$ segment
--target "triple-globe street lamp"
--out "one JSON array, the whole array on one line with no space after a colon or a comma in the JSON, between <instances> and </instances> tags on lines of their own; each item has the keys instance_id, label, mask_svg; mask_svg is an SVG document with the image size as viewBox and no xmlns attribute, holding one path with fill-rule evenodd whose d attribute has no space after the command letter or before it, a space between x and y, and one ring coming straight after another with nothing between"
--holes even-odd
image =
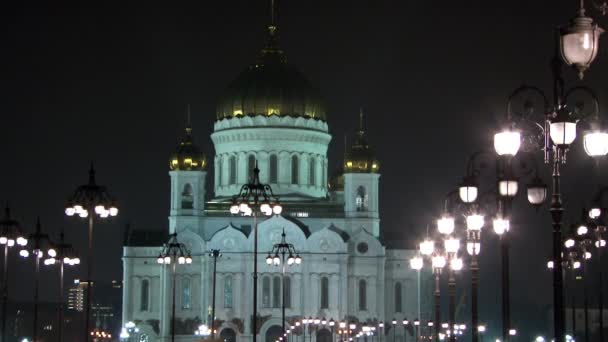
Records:
<instances>
[{"instance_id":1,"label":"triple-globe street lamp","mask_svg":"<svg viewBox=\"0 0 608 342\"><path fill-rule=\"evenodd\" d=\"M40 260L45 254L51 256L56 256L56 251L52 247L52 243L49 238L48 234L42 233L41 228L40 220L38 217L36 224L36 229L34 233L28 235L29 244L23 247L19 252L20 256L26 258L31 255L34 259L34 272L35 276L34 281L34 306L33 329L33 341L38 341L38 316L39 294L39 282Z\"/></svg>"},{"instance_id":2,"label":"triple-globe street lamp","mask_svg":"<svg viewBox=\"0 0 608 342\"><path fill-rule=\"evenodd\" d=\"M163 247L157 258L157 264L165 266L171 266L172 286L172 306L171 329L171 341L174 342L176 333L175 329L176 317L176 265L188 265L192 264L192 258L190 250L188 249L186 245L178 241L176 232L172 234L170 234L168 242Z\"/></svg>"},{"instance_id":3,"label":"triple-globe street lamp","mask_svg":"<svg viewBox=\"0 0 608 342\"><path fill-rule=\"evenodd\" d=\"M1 324L2 332L2 342L6 342L6 327L8 298L9 294L8 279L9 268L8 267L8 257L9 249L19 246L24 247L27 245L28 241L25 236L18 221L17 221L11 217L10 209L7 204L5 211L5 216L0 222L0 245L4 246L2 289L2 326Z\"/></svg>"},{"instance_id":4,"label":"triple-globe street lamp","mask_svg":"<svg viewBox=\"0 0 608 342\"><path fill-rule=\"evenodd\" d=\"M267 265L281 266L282 276L281 280L282 314L282 332L286 333L285 324L286 295L285 286L285 276L286 266L297 266L301 264L302 260L295 248L293 244L286 242L286 235L283 229L281 236L281 242L274 244L266 259ZM326 323L325 318L323 321Z\"/></svg>"},{"instance_id":5,"label":"triple-globe street lamp","mask_svg":"<svg viewBox=\"0 0 608 342\"><path fill-rule=\"evenodd\" d=\"M257 341L257 291L258 265L257 261L258 247L258 231L257 216L261 214L266 216L277 215L281 214L283 209L279 201L279 197L275 196L270 185L261 183L259 177L259 169L256 162L253 171L253 175L249 183L243 185L238 194L233 197L229 212L234 215L253 216L254 241L253 264L254 262L253 279L253 295L252 338L253 342Z\"/></svg>"},{"instance_id":6,"label":"triple-globe street lamp","mask_svg":"<svg viewBox=\"0 0 608 342\"><path fill-rule=\"evenodd\" d=\"M81 218L88 219L88 253L87 280L85 318L85 337L83 341L89 341L90 336L89 332L90 326L90 313L92 297L92 279L91 277L93 265L93 231L95 218L104 219L111 217L117 216L118 212L115 199L109 193L105 186L97 184L95 178L95 171L93 165L91 164L88 183L83 185L79 186L69 198L66 204L65 213L68 216L77 216Z\"/></svg>"},{"instance_id":7,"label":"triple-globe street lamp","mask_svg":"<svg viewBox=\"0 0 608 342\"><path fill-rule=\"evenodd\" d=\"M217 259L222 256L220 249L213 249L209 251L209 257L213 258L213 274L212 299L211 322L210 326L211 328L211 334L213 340L215 337L215 318L216 296L216 286L217 264Z\"/></svg>"},{"instance_id":8,"label":"triple-globe street lamp","mask_svg":"<svg viewBox=\"0 0 608 342\"><path fill-rule=\"evenodd\" d=\"M80 265L80 259L72 245L65 242L65 237L63 231L60 234L59 242L53 244L52 249L55 253L52 253L50 248L44 261L44 265L48 266L59 265L59 311L58 334L58 341L63 341L64 310L64 265L73 266ZM41 254L39 258L43 258Z\"/></svg>"}]
</instances>

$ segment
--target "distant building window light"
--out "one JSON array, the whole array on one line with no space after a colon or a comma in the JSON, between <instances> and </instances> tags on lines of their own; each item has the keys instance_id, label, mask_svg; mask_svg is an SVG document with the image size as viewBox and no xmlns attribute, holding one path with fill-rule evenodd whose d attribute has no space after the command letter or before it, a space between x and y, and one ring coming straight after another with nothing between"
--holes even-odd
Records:
<instances>
[{"instance_id":1,"label":"distant building window light","mask_svg":"<svg viewBox=\"0 0 608 342\"><path fill-rule=\"evenodd\" d=\"M296 212L295 215L297 217L309 217L309 213L307 212Z\"/></svg>"}]
</instances>

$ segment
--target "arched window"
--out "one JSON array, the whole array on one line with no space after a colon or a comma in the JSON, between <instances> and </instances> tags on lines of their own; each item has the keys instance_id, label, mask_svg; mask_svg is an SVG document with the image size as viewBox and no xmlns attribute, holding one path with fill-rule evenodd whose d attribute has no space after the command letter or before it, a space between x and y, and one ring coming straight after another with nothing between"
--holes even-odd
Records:
<instances>
[{"instance_id":1,"label":"arched window","mask_svg":"<svg viewBox=\"0 0 608 342\"><path fill-rule=\"evenodd\" d=\"M281 279L278 275L273 278L272 305L273 308L277 308L281 307Z\"/></svg>"},{"instance_id":2,"label":"arched window","mask_svg":"<svg viewBox=\"0 0 608 342\"><path fill-rule=\"evenodd\" d=\"M181 196L182 196L181 203L181 208L184 209L192 209L193 207L193 190L191 184L187 183L186 185L185 183Z\"/></svg>"},{"instance_id":3,"label":"arched window","mask_svg":"<svg viewBox=\"0 0 608 342\"><path fill-rule=\"evenodd\" d=\"M293 155L291 159L291 183L294 184L298 184L299 182L299 161L297 156Z\"/></svg>"},{"instance_id":4,"label":"arched window","mask_svg":"<svg viewBox=\"0 0 608 342\"><path fill-rule=\"evenodd\" d=\"M402 286L400 282L396 282L394 290L395 292L394 296L395 304L395 312L399 313L403 312L402 309Z\"/></svg>"},{"instance_id":5,"label":"arched window","mask_svg":"<svg viewBox=\"0 0 608 342\"><path fill-rule=\"evenodd\" d=\"M226 328L222 330L220 334L220 339L221 341L230 342L236 342L236 333L233 329L229 328Z\"/></svg>"},{"instance_id":6,"label":"arched window","mask_svg":"<svg viewBox=\"0 0 608 342\"><path fill-rule=\"evenodd\" d=\"M181 303L182 309L190 309L191 307L191 283L190 278L184 277L183 276L181 284L182 285L181 298Z\"/></svg>"},{"instance_id":7,"label":"arched window","mask_svg":"<svg viewBox=\"0 0 608 342\"><path fill-rule=\"evenodd\" d=\"M233 306L233 280L232 276L226 276L224 279L224 308L232 308Z\"/></svg>"},{"instance_id":8,"label":"arched window","mask_svg":"<svg viewBox=\"0 0 608 342\"><path fill-rule=\"evenodd\" d=\"M328 309L329 307L329 281L327 277L322 277L321 280L321 301L320 305L321 309Z\"/></svg>"},{"instance_id":9,"label":"arched window","mask_svg":"<svg viewBox=\"0 0 608 342\"><path fill-rule=\"evenodd\" d=\"M314 186L316 181L315 179L316 173L316 165L315 158L313 157L311 157L309 161L309 184Z\"/></svg>"},{"instance_id":10,"label":"arched window","mask_svg":"<svg viewBox=\"0 0 608 342\"><path fill-rule=\"evenodd\" d=\"M284 293L285 307L290 308L291 306L291 281L290 277L286 276L284 280L285 284L284 285Z\"/></svg>"},{"instance_id":11,"label":"arched window","mask_svg":"<svg viewBox=\"0 0 608 342\"><path fill-rule=\"evenodd\" d=\"M249 182L252 182L254 171L256 160L255 156L254 155L250 155L248 156L247 167L247 173L248 177L247 178Z\"/></svg>"},{"instance_id":12,"label":"arched window","mask_svg":"<svg viewBox=\"0 0 608 342\"><path fill-rule=\"evenodd\" d=\"M366 211L367 209L368 200L368 196L364 187L360 185L357 189L356 194L356 210L359 211Z\"/></svg>"},{"instance_id":13,"label":"arched window","mask_svg":"<svg viewBox=\"0 0 608 342\"><path fill-rule=\"evenodd\" d=\"M270 277L266 276L263 278L262 285L262 306L266 308L270 308Z\"/></svg>"},{"instance_id":14,"label":"arched window","mask_svg":"<svg viewBox=\"0 0 608 342\"><path fill-rule=\"evenodd\" d=\"M364 279L360 279L362 280L359 280L359 311L363 311L367 310L367 299L366 286L366 282Z\"/></svg>"},{"instance_id":15,"label":"arched window","mask_svg":"<svg viewBox=\"0 0 608 342\"><path fill-rule=\"evenodd\" d=\"M269 172L269 183L277 183L278 181L278 160L277 155L270 155L269 162L270 167Z\"/></svg>"},{"instance_id":16,"label":"arched window","mask_svg":"<svg viewBox=\"0 0 608 342\"><path fill-rule=\"evenodd\" d=\"M140 302L140 311L148 311L149 309L149 280L145 279L141 281Z\"/></svg>"},{"instance_id":17,"label":"arched window","mask_svg":"<svg viewBox=\"0 0 608 342\"><path fill-rule=\"evenodd\" d=\"M236 157L234 156L230 156L229 161L229 184L231 185L236 184L236 174L237 170L236 163Z\"/></svg>"}]
</instances>

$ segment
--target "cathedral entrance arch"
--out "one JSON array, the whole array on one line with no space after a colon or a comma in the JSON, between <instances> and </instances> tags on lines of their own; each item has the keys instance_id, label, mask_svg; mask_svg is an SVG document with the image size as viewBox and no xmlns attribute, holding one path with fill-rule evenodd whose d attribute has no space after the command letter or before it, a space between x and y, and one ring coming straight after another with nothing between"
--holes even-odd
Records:
<instances>
[{"instance_id":1,"label":"cathedral entrance arch","mask_svg":"<svg viewBox=\"0 0 608 342\"><path fill-rule=\"evenodd\" d=\"M266 332L265 337L265 342L274 342L278 340L278 338L283 336L281 326L276 325L272 325Z\"/></svg>"},{"instance_id":2,"label":"cathedral entrance arch","mask_svg":"<svg viewBox=\"0 0 608 342\"><path fill-rule=\"evenodd\" d=\"M220 334L220 339L225 342L236 342L236 332L231 328L226 328L222 330Z\"/></svg>"},{"instance_id":3,"label":"cathedral entrance arch","mask_svg":"<svg viewBox=\"0 0 608 342\"><path fill-rule=\"evenodd\" d=\"M332 342L332 336L329 330L325 329L322 329L318 331L316 335L316 341L319 342Z\"/></svg>"}]
</instances>

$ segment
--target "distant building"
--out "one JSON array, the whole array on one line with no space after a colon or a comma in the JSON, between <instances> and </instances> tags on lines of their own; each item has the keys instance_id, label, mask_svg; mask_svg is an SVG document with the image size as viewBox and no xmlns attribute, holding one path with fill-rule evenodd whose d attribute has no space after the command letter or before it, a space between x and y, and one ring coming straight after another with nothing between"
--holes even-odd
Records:
<instances>
[{"instance_id":1,"label":"distant building","mask_svg":"<svg viewBox=\"0 0 608 342\"><path fill-rule=\"evenodd\" d=\"M67 305L67 309L72 311L83 312L84 310L84 302L88 283L85 281L80 281L79 279L75 279L73 285L68 288Z\"/></svg>"}]
</instances>

